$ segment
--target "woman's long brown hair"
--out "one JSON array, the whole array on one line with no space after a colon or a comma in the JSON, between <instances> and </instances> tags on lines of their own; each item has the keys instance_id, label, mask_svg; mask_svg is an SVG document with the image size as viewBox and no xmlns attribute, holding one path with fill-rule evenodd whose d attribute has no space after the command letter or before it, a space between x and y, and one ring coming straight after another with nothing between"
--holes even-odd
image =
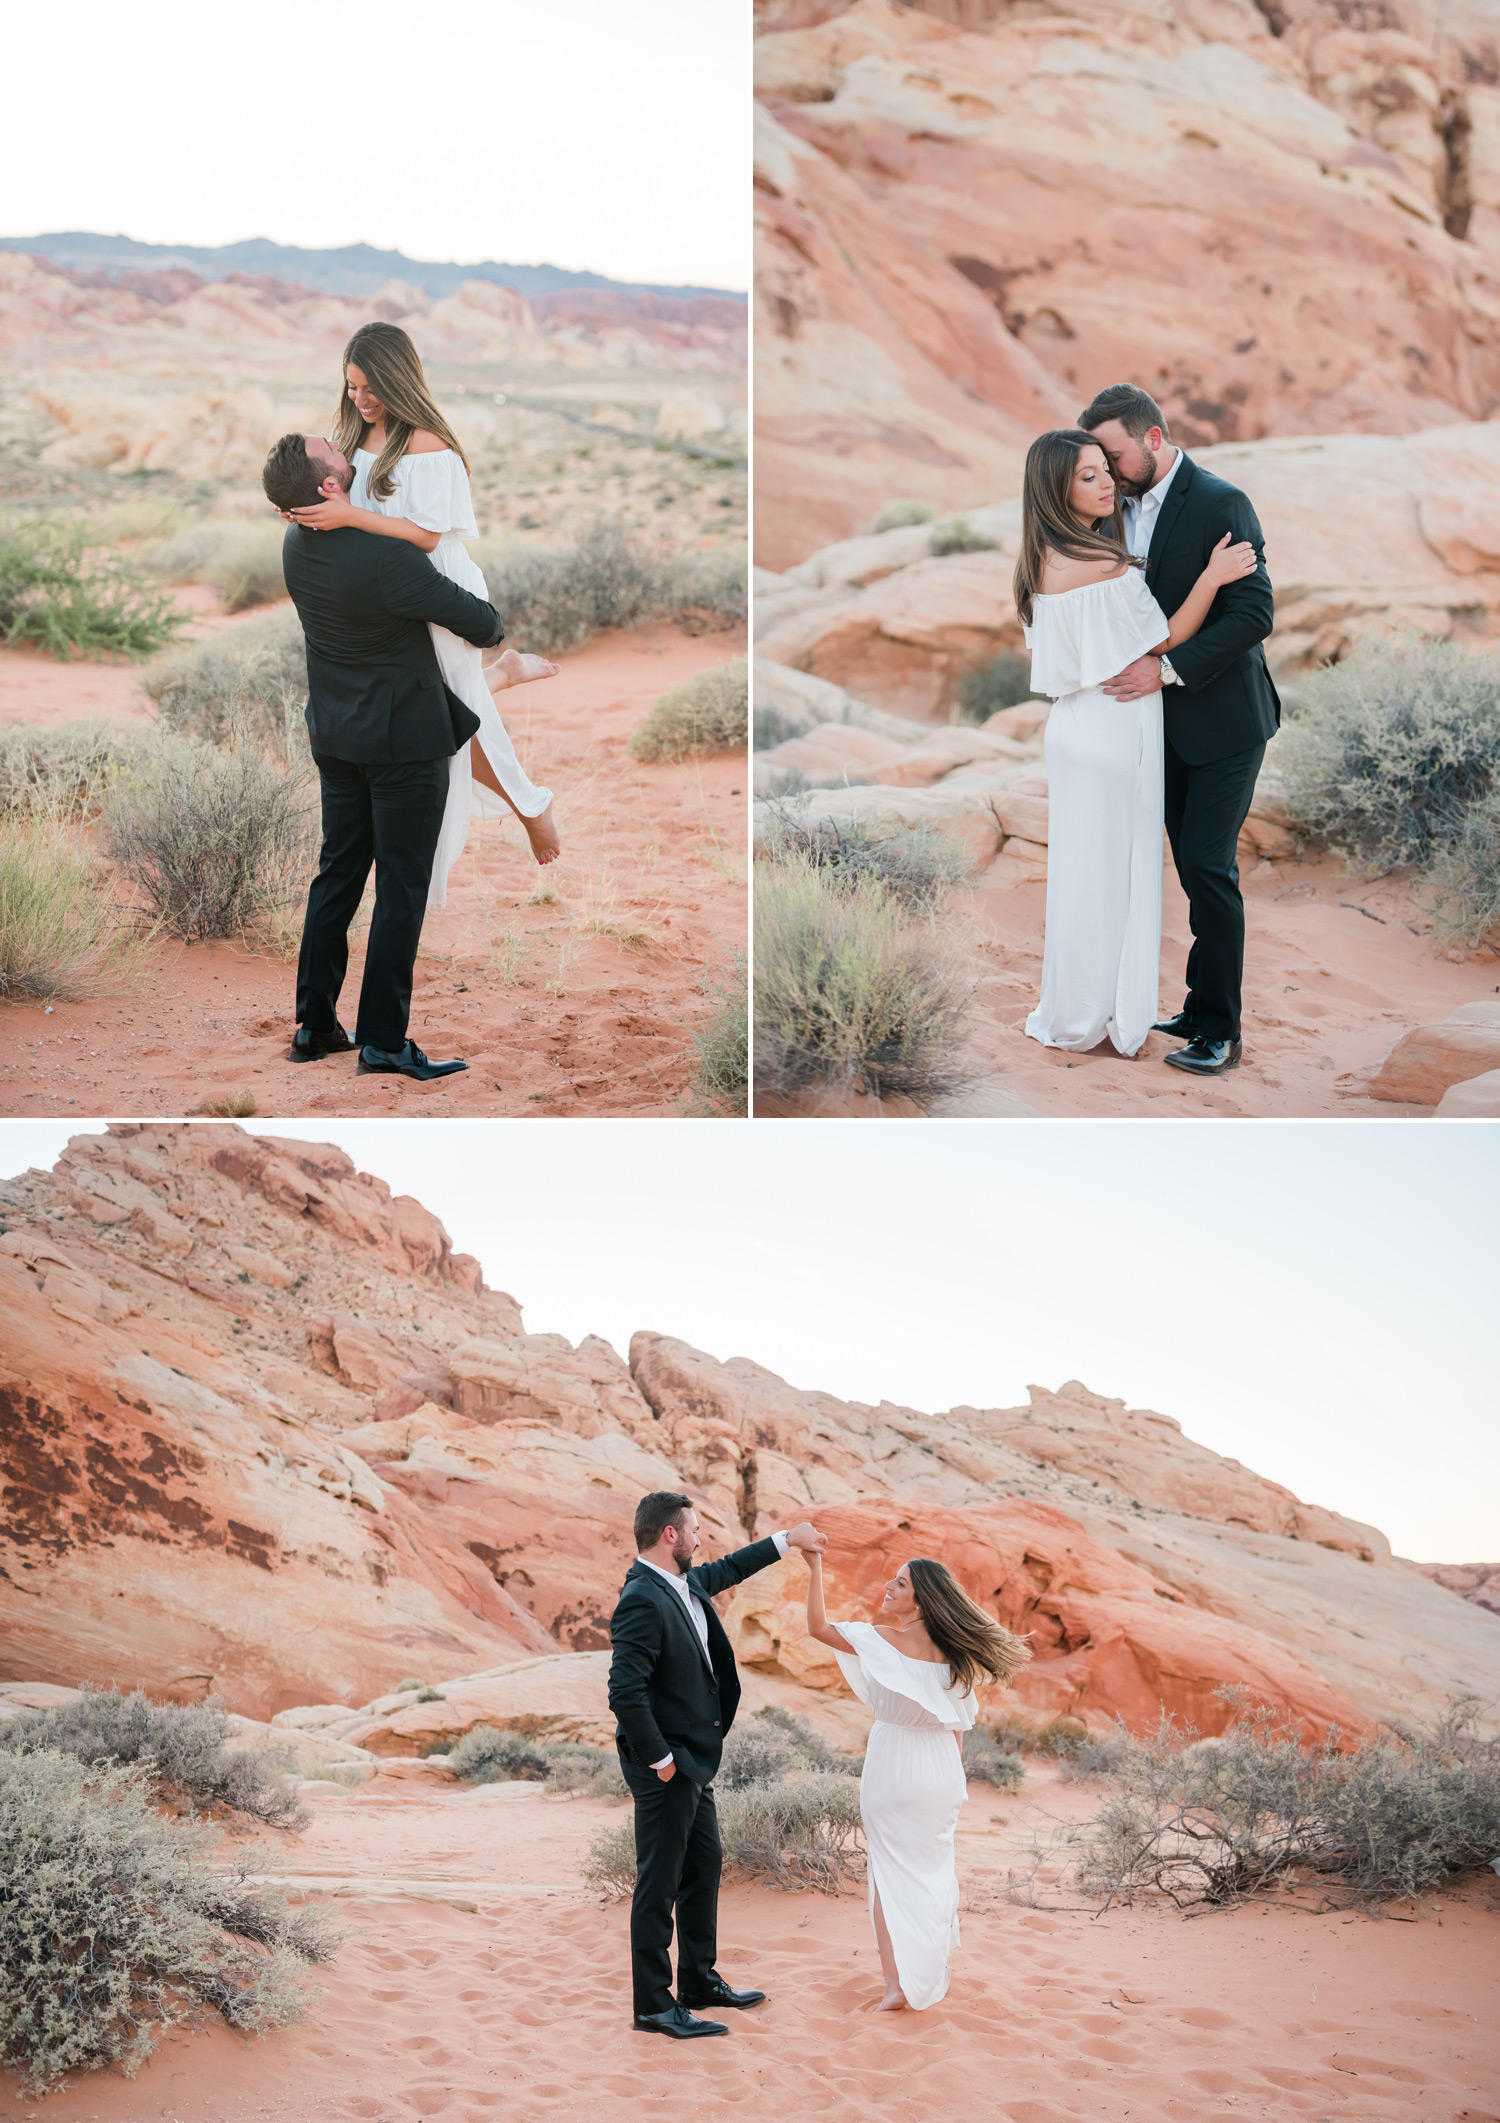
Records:
<instances>
[{"instance_id":1,"label":"woman's long brown hair","mask_svg":"<svg viewBox=\"0 0 1500 2123\"><path fill-rule=\"evenodd\" d=\"M953 1687L964 1693L975 1687L982 1673L1000 1685L1008 1685L1021 1666L1033 1656L1026 1641L1001 1626L966 1593L943 1563L918 1557L907 1564L917 1608L931 1641L949 1663Z\"/></svg>"},{"instance_id":2,"label":"woman's long brown hair","mask_svg":"<svg viewBox=\"0 0 1500 2123\"><path fill-rule=\"evenodd\" d=\"M1076 559L1112 558L1117 564L1142 565L1127 550L1118 485L1108 533L1084 524L1071 509L1070 492L1082 447L1103 448L1093 434L1077 429L1050 431L1035 439L1028 452L1024 470L1021 548L1013 578L1016 609L1024 625L1032 624L1034 599L1040 588L1048 549Z\"/></svg>"},{"instance_id":3,"label":"woman's long brown hair","mask_svg":"<svg viewBox=\"0 0 1500 2123\"><path fill-rule=\"evenodd\" d=\"M469 468L463 448L433 399L414 343L401 327L379 320L360 326L345 348L341 366L342 384L332 439L351 462L369 426L361 418L349 394L346 371L351 362L363 372L372 391L385 409L387 438L367 481L370 494L385 500L394 490L393 469L405 453L416 430L425 429L436 435Z\"/></svg>"}]
</instances>

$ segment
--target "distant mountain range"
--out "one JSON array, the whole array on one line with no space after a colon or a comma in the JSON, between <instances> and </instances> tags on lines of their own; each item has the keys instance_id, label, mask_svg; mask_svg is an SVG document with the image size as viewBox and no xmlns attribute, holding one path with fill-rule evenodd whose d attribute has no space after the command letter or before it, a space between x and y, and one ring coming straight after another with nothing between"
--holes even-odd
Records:
<instances>
[{"instance_id":1,"label":"distant mountain range","mask_svg":"<svg viewBox=\"0 0 1500 2123\"><path fill-rule=\"evenodd\" d=\"M511 287L526 298L570 288L680 297L716 295L744 301L742 293L707 287L619 282L591 272L572 272L547 264L519 265L489 261L467 263L422 261L364 244L319 250L290 246L259 238L215 247L157 244L89 232L58 232L29 237L0 237L0 248L32 253L77 271L104 271L112 277L129 270L187 267L214 281L235 272L253 275L267 274L323 292L344 295L370 294L392 279L422 288L432 300L450 295L466 280L484 280Z\"/></svg>"}]
</instances>

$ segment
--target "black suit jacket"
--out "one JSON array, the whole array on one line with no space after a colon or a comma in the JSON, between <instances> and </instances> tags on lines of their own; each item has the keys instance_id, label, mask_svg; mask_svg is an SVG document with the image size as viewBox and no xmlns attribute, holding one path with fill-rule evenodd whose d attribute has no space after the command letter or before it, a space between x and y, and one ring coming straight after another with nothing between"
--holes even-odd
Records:
<instances>
[{"instance_id":1,"label":"black suit jacket","mask_svg":"<svg viewBox=\"0 0 1500 2123\"><path fill-rule=\"evenodd\" d=\"M444 684L428 625L437 623L479 647L495 646L505 637L496 609L439 574L425 553L411 543L350 527L322 533L294 523L287 529L283 551L284 576L306 636L309 697L306 718L312 752L356 763L387 764L452 756L479 728L478 717Z\"/></svg>"},{"instance_id":2,"label":"black suit jacket","mask_svg":"<svg viewBox=\"0 0 1500 2123\"><path fill-rule=\"evenodd\" d=\"M679 1772L701 1785L709 1783L718 1771L724 1737L733 1723L741 1692L732 1649L710 1598L778 1560L776 1542L767 1538L686 1573L689 1590L703 1604L708 1630L707 1659L681 1596L648 1565L638 1560L630 1568L610 1624L613 1648L607 1699L618 1721L617 1741L626 1757L648 1766L672 1752Z\"/></svg>"},{"instance_id":3,"label":"black suit jacket","mask_svg":"<svg viewBox=\"0 0 1500 2123\"><path fill-rule=\"evenodd\" d=\"M1168 618L1184 602L1218 540L1228 531L1235 542L1250 540L1258 555L1256 573L1219 590L1197 635L1168 653L1182 684L1163 686L1164 733L1178 755L1191 765L1204 765L1268 742L1280 725L1280 702L1261 647L1274 625L1274 598L1265 564L1263 534L1247 495L1184 456L1156 519L1146 560L1145 581Z\"/></svg>"}]
</instances>

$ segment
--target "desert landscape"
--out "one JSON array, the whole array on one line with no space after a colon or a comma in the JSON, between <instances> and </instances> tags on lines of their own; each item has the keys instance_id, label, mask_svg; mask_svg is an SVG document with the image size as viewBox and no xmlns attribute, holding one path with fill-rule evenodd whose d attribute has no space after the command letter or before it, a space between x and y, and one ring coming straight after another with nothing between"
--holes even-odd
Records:
<instances>
[{"instance_id":1,"label":"desert landscape","mask_svg":"<svg viewBox=\"0 0 1500 2123\"><path fill-rule=\"evenodd\" d=\"M771 0L758 11L756 794L791 804L803 835L941 833L963 849L969 879L940 914L962 1021L927 1095L882 1094L879 1066L803 1088L773 1074L756 1099L760 1113L1491 1115L1500 1110L1500 935L1492 893L1447 927L1431 858L1398 860L1308 824L1286 734L1321 713L1318 674L1394 640L1470 656L1494 700L1500 566L1493 512L1474 498L1500 457L1500 96L1494 11L1400 3L1377 11L1226 0L1157 8L975 0ZM1154 393L1193 458L1248 493L1263 527L1277 613L1266 654L1287 708L1239 846L1248 904L1246 1066L1231 1079L1182 1088L1158 1065L1168 1045L1154 1037L1137 1061L1045 1054L1022 1031L1040 981L1047 831L1046 775L1011 582L1020 543L1020 464L1035 433L1072 422L1096 389L1128 376ZM1162 1008L1180 1007L1187 909L1168 863L1162 960ZM1408 729L1412 695L1383 698L1389 727ZM1447 1066L1406 1067L1409 1038ZM1486 738L1473 788L1492 786Z\"/></svg>"},{"instance_id":2,"label":"desert landscape","mask_svg":"<svg viewBox=\"0 0 1500 2123\"><path fill-rule=\"evenodd\" d=\"M1500 1668L1490 1565L1425 1566L1393 1557L1383 1535L1197 1444L1176 1420L1070 1383L1032 1388L1026 1407L946 1410L849 1403L644 1328L623 1357L604 1340L535 1332L428 1211L330 1147L248 1135L234 1125L119 1123L1 1188L4 1720L74 1700L83 1681L143 1689L159 1704L224 1700L233 1743L293 1763L311 1820L256 1847L262 1874L355 1922L306 2023L253 2044L226 2030L170 2033L134 2082L81 2077L37 2112L80 2117L264 2115L366 2117L577 2114L580 2098L647 2102L625 2013L625 1913L584 1882L590 1844L621 1817L605 1797L555 1795L535 1780L466 1784L446 1756L486 1730L540 1746L607 1747L608 1614L631 1554L630 1513L644 1489L684 1486L718 1550L809 1514L829 1537L830 1607L864 1612L899 1558L935 1552L1035 1653L1011 1692L986 1696L1025 1761L1007 1787L974 1782L960 1838L965 1942L944 2012L871 2020L864 1899L733 1886L723 1914L725 1968L772 1991L771 2005L673 2083L728 2107L815 2088L832 2114L927 2117L991 2112L1035 2123L1100 2113L1429 2117L1486 2113L1498 2087L1483 1987L1500 1894L1484 1872L1411 1903L1366 1905L1305 1891L1191 1920L1148 1896L1104 1915L1069 1887L1059 1842L1097 1806L1097 1793L1040 1748L1046 1733L1149 1732L1162 1710L1204 1735L1230 1735L1247 1696L1316 1748L1440 1717L1456 1697L1494 1698ZM835 1754L858 1754L869 1722L802 1621L803 1567L792 1557L719 1601L746 1683L744 1715L789 1714ZM558 2052L558 2022L589 2028L590 2059Z\"/></svg>"},{"instance_id":3,"label":"desert landscape","mask_svg":"<svg viewBox=\"0 0 1500 2123\"><path fill-rule=\"evenodd\" d=\"M266 446L287 427L327 427L344 340L370 315L405 323L470 455L482 560L499 603L507 581L546 582L599 524L649 572L688 586L621 622L572 606L550 636L562 676L506 697L507 722L534 774L554 787L565 858L542 878L517 826L475 826L443 911L424 928L412 1035L433 1054L463 1053L470 1070L423 1103L453 1113L726 1111L718 1091L705 1092L695 1039L734 1023L745 926L744 755L733 748L641 757L626 750L659 699L702 673L712 678L743 649L745 310L737 297L583 286L536 294L473 279L436 298L407 282L356 295L238 271L214 279L183 265L106 271L0 250L0 436L11 574L20 577L37 536L81 540L88 565L124 570L138 604L158 598L169 657L209 647L250 662L284 602L277 525L258 486ZM204 938L149 917L147 946L66 980L7 962L0 1098L7 1112L400 1111L409 1082L290 1067L294 893L273 920ZM59 822L46 787L38 834L76 860L99 854L106 779L146 758L163 723L149 656L70 653L29 638L21 588L0 651L0 748L8 747L11 810L31 803L72 740L98 753L107 771ZM131 884L105 873L105 891L131 919L144 910ZM209 734L222 749L232 698Z\"/></svg>"}]
</instances>

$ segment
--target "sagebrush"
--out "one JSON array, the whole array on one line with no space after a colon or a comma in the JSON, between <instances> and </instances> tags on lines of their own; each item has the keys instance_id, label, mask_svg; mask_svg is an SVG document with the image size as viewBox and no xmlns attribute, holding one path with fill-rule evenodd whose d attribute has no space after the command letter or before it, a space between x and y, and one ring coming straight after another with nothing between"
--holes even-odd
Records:
<instances>
[{"instance_id":1,"label":"sagebrush","mask_svg":"<svg viewBox=\"0 0 1500 2123\"><path fill-rule=\"evenodd\" d=\"M841 886L863 880L875 882L884 894L912 912L930 912L969 874L969 860L957 842L924 823L915 826L892 820L809 818L797 804L773 801L766 804L764 833L767 851L774 860L802 862L828 874L829 881Z\"/></svg>"},{"instance_id":2,"label":"sagebrush","mask_svg":"<svg viewBox=\"0 0 1500 2123\"><path fill-rule=\"evenodd\" d=\"M619 519L600 516L581 528L569 546L543 546L487 541L470 548L485 577L489 600L501 613L508 641L521 650L554 656L578 646L598 632L670 622L697 632L741 624L747 612L747 573L743 553L658 554L646 548Z\"/></svg>"},{"instance_id":3,"label":"sagebrush","mask_svg":"<svg viewBox=\"0 0 1500 2123\"><path fill-rule=\"evenodd\" d=\"M292 768L244 743L222 750L180 741L163 743L153 758L110 790L103 809L101 838L104 849L165 931L191 942L258 935L282 945L290 934L288 918L306 894L318 846L319 822L315 782L308 767Z\"/></svg>"},{"instance_id":4,"label":"sagebrush","mask_svg":"<svg viewBox=\"0 0 1500 2123\"><path fill-rule=\"evenodd\" d=\"M51 726L12 725L0 729L0 820L63 824L89 822L97 817L105 791L120 775L139 765L153 747L155 733L138 725L82 720Z\"/></svg>"},{"instance_id":5,"label":"sagebrush","mask_svg":"<svg viewBox=\"0 0 1500 2123\"><path fill-rule=\"evenodd\" d=\"M289 1911L284 1898L250 1878L250 1853L228 1871L210 1864L219 1833L209 1822L172 1822L152 1808L143 1768L92 1766L68 1752L0 1750L0 2055L34 2096L46 2092L71 2072L113 2067L133 2076L164 2029L215 2013L243 2034L262 2034L300 2020L314 1996L306 1968L331 1958L338 1944L317 1913Z\"/></svg>"},{"instance_id":6,"label":"sagebrush","mask_svg":"<svg viewBox=\"0 0 1500 2123\"><path fill-rule=\"evenodd\" d=\"M886 504L875 518L872 528L877 534L891 530L918 526L932 521L936 512L930 503L914 499L896 499Z\"/></svg>"},{"instance_id":7,"label":"sagebrush","mask_svg":"<svg viewBox=\"0 0 1500 2123\"><path fill-rule=\"evenodd\" d=\"M308 690L305 636L293 611L265 615L207 641L177 650L152 663L142 675L142 688L156 705L161 724L177 734L221 745L233 736L293 757L307 753L304 716Z\"/></svg>"},{"instance_id":8,"label":"sagebrush","mask_svg":"<svg viewBox=\"0 0 1500 2123\"><path fill-rule=\"evenodd\" d=\"M765 1879L782 1888L816 1888L829 1893L863 1875L864 1855L857 1780L836 1771L813 1769L727 1787L716 1786L716 1803L726 1878ZM633 1823L627 1820L595 1837L582 1867L585 1883L609 1899L627 1895L633 1890L636 1868Z\"/></svg>"},{"instance_id":9,"label":"sagebrush","mask_svg":"<svg viewBox=\"0 0 1500 2123\"><path fill-rule=\"evenodd\" d=\"M1030 657L1008 648L999 652L988 664L964 674L959 680L955 700L956 718L959 722L982 726L995 713L1033 698Z\"/></svg>"},{"instance_id":10,"label":"sagebrush","mask_svg":"<svg viewBox=\"0 0 1500 2123\"><path fill-rule=\"evenodd\" d=\"M960 515L934 522L929 538L929 549L934 558L964 553L997 549L997 541L978 528L965 516Z\"/></svg>"},{"instance_id":11,"label":"sagebrush","mask_svg":"<svg viewBox=\"0 0 1500 2123\"><path fill-rule=\"evenodd\" d=\"M990 1733L976 1727L963 1735L962 1756L965 1773L970 1780L988 1783L998 1789L1011 1792L1019 1790L1024 1776L1024 1764L1018 1754L1002 1747Z\"/></svg>"},{"instance_id":12,"label":"sagebrush","mask_svg":"<svg viewBox=\"0 0 1500 2123\"><path fill-rule=\"evenodd\" d=\"M279 521L204 518L182 527L149 552L148 564L170 582L199 582L213 589L226 610L232 613L279 601L287 596L281 558L286 526Z\"/></svg>"},{"instance_id":13,"label":"sagebrush","mask_svg":"<svg viewBox=\"0 0 1500 2123\"><path fill-rule=\"evenodd\" d=\"M971 991L956 953L930 917L908 912L877 878L859 873L842 882L803 856L761 864L755 898L755 1047L757 1084L773 1097L818 1088L834 1092L864 1089L879 1099L902 1094L923 1105L960 1086L965 1076L955 1056Z\"/></svg>"},{"instance_id":14,"label":"sagebrush","mask_svg":"<svg viewBox=\"0 0 1500 2123\"><path fill-rule=\"evenodd\" d=\"M1431 870L1434 921L1439 933L1472 947L1500 938L1500 787L1469 806L1460 829L1435 857Z\"/></svg>"},{"instance_id":15,"label":"sagebrush","mask_svg":"<svg viewBox=\"0 0 1500 2123\"><path fill-rule=\"evenodd\" d=\"M1287 818L1303 835L1371 868L1425 867L1461 837L1470 808L1500 786L1500 662L1457 646L1406 634L1363 642L1343 661L1318 671L1300 687L1276 746L1276 761L1285 779Z\"/></svg>"},{"instance_id":16,"label":"sagebrush","mask_svg":"<svg viewBox=\"0 0 1500 2123\"><path fill-rule=\"evenodd\" d=\"M1389 1729L1349 1744L1335 1733L1313 1748L1261 1706L1249 1709L1220 1736L1202 1739L1164 1719L1146 1739L1119 1734L1113 1760L1100 1768L1109 1785L1105 1804L1088 1831L1078 1868L1079 1885L1104 1906L1153 1891L1182 1907L1221 1906L1306 1880L1334 1899L1376 1902L1419 1895L1500 1852L1500 1743L1480 1737L1477 1701L1462 1700L1436 1726Z\"/></svg>"},{"instance_id":17,"label":"sagebrush","mask_svg":"<svg viewBox=\"0 0 1500 2123\"><path fill-rule=\"evenodd\" d=\"M308 1819L283 1762L262 1752L231 1745L225 1705L217 1698L186 1706L153 1703L143 1692L86 1686L74 1701L47 1709L24 1712L0 1726L0 1754L62 1753L91 1768L113 1763L139 1767L154 1789L194 1809L222 1808L273 1827L301 1828Z\"/></svg>"},{"instance_id":18,"label":"sagebrush","mask_svg":"<svg viewBox=\"0 0 1500 2123\"><path fill-rule=\"evenodd\" d=\"M624 1796L625 1787L614 1752L582 1742L534 1741L515 1732L482 1725L465 1734L446 1754L450 1770L464 1781L478 1784L519 1780L546 1782L552 1790L616 1798Z\"/></svg>"},{"instance_id":19,"label":"sagebrush","mask_svg":"<svg viewBox=\"0 0 1500 2123\"><path fill-rule=\"evenodd\" d=\"M632 756L646 762L669 761L727 751L743 752L748 748L749 726L748 662L743 657L701 670L660 697L630 738L628 748Z\"/></svg>"}]
</instances>

